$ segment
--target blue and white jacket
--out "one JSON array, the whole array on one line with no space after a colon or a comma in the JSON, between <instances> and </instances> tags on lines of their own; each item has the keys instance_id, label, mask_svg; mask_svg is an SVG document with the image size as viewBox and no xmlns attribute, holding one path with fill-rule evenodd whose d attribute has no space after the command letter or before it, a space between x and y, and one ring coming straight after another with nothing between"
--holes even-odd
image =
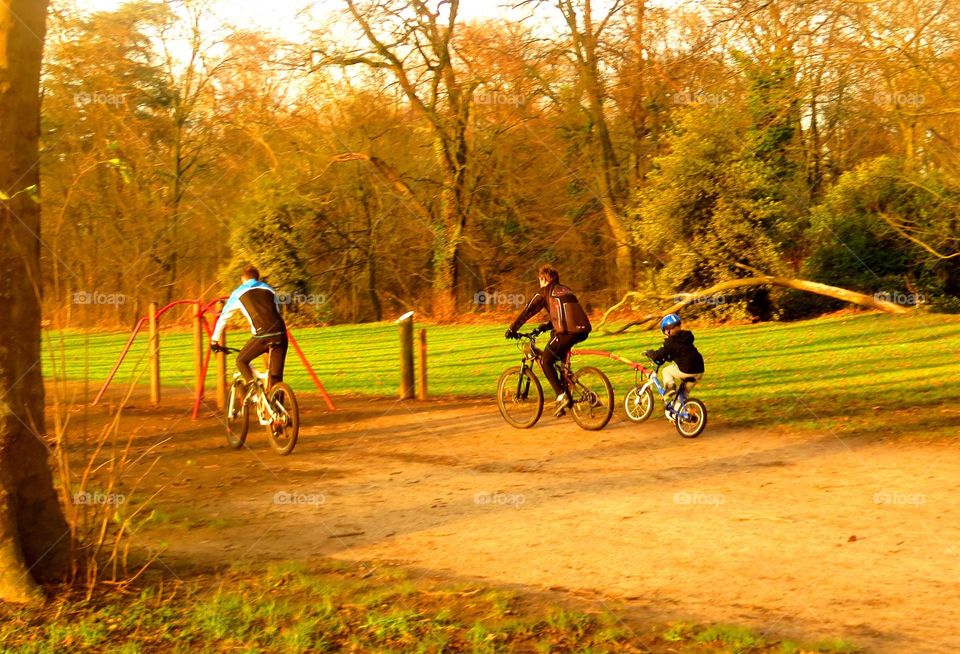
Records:
<instances>
[{"instance_id":1,"label":"blue and white jacket","mask_svg":"<svg viewBox=\"0 0 960 654\"><path fill-rule=\"evenodd\" d=\"M256 338L263 338L287 333L285 323L281 315L276 291L270 285L258 280L250 279L241 284L229 297L218 319L211 338L211 342L219 342L228 321L236 311L240 310L250 323L252 335Z\"/></svg>"}]
</instances>

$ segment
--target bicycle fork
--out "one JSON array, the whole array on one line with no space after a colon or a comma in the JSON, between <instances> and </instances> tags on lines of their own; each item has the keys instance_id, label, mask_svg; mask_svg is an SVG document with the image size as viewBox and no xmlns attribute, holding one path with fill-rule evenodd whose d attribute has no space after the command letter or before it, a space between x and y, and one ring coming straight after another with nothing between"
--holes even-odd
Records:
<instances>
[{"instance_id":1,"label":"bicycle fork","mask_svg":"<svg viewBox=\"0 0 960 654\"><path fill-rule=\"evenodd\" d=\"M667 392L666 387L662 384L656 375L651 375L649 381L641 387L640 393L644 393L645 389L652 385L657 392L664 404L666 415L672 419L678 417L678 411L673 407L676 405L682 407L685 400L685 395L682 390L678 390L673 400L669 402L666 400Z\"/></svg>"},{"instance_id":2,"label":"bicycle fork","mask_svg":"<svg viewBox=\"0 0 960 654\"><path fill-rule=\"evenodd\" d=\"M531 383L529 377L525 374L529 369L525 362L521 366L521 370L518 379L517 389L514 401L517 402L527 399Z\"/></svg>"}]
</instances>

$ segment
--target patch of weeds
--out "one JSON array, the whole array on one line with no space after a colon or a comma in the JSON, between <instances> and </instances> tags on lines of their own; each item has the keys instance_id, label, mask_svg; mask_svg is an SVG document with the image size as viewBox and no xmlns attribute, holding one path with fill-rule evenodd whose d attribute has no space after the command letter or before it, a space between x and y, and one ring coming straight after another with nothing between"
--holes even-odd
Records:
<instances>
[{"instance_id":1,"label":"patch of weeds","mask_svg":"<svg viewBox=\"0 0 960 654\"><path fill-rule=\"evenodd\" d=\"M516 593L509 591L503 591L491 590L484 594L483 599L489 603L491 607L491 616L495 618L502 618L512 613L512 605L516 597Z\"/></svg>"},{"instance_id":2,"label":"patch of weeds","mask_svg":"<svg viewBox=\"0 0 960 654\"><path fill-rule=\"evenodd\" d=\"M712 625L697 633L694 639L696 642L705 644L716 643L726 646L734 653L743 652L762 647L766 645L765 639L745 627L725 625Z\"/></svg>"},{"instance_id":3,"label":"patch of weeds","mask_svg":"<svg viewBox=\"0 0 960 654\"><path fill-rule=\"evenodd\" d=\"M579 637L584 635L588 629L595 625L595 620L590 616L585 614L569 611L563 608L552 608L546 618L546 623L552 628L558 631L565 632L571 632Z\"/></svg>"},{"instance_id":4,"label":"patch of weeds","mask_svg":"<svg viewBox=\"0 0 960 654\"><path fill-rule=\"evenodd\" d=\"M454 611L450 607L445 607L435 614L432 620L435 623L439 625L445 625L455 626L459 624L459 623L456 619Z\"/></svg>"},{"instance_id":5,"label":"patch of weeds","mask_svg":"<svg viewBox=\"0 0 960 654\"><path fill-rule=\"evenodd\" d=\"M812 647L815 651L827 654L859 654L862 650L845 640L833 639L817 641Z\"/></svg>"},{"instance_id":6,"label":"patch of weeds","mask_svg":"<svg viewBox=\"0 0 960 654\"><path fill-rule=\"evenodd\" d=\"M466 638L467 642L471 647L470 651L476 654L491 654L498 651L498 634L480 622L476 622L466 633Z\"/></svg>"},{"instance_id":7,"label":"patch of weeds","mask_svg":"<svg viewBox=\"0 0 960 654\"><path fill-rule=\"evenodd\" d=\"M697 629L695 624L683 622L679 622L670 625L668 629L663 633L662 638L669 642L680 642L691 639Z\"/></svg>"},{"instance_id":8,"label":"patch of weeds","mask_svg":"<svg viewBox=\"0 0 960 654\"><path fill-rule=\"evenodd\" d=\"M360 627L369 632L375 642L382 643L390 643L395 641L406 642L415 642L415 635L418 629L416 624L421 617L420 613L406 609L394 609L386 613L375 612L368 614L366 620Z\"/></svg>"}]
</instances>

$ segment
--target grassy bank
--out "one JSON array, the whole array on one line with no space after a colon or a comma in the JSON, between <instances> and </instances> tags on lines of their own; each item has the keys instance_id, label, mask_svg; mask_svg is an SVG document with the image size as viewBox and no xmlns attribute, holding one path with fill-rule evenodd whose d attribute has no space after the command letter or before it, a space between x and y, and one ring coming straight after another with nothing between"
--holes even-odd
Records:
<instances>
[{"instance_id":1,"label":"grassy bank","mask_svg":"<svg viewBox=\"0 0 960 654\"><path fill-rule=\"evenodd\" d=\"M86 602L62 599L39 611L0 606L0 651L13 654L106 653L269 652L276 654L335 651L376 652L656 652L722 653L733 652L796 654L801 652L850 653L858 650L843 640L804 644L759 634L743 627L686 623L644 626L626 618L615 608L570 608L507 590L419 580L400 568L379 568L374 571L356 564L328 562L317 568L282 563L260 571L242 567L220 575L199 575L187 581L144 586L121 600L109 595Z\"/></svg>"}]
</instances>

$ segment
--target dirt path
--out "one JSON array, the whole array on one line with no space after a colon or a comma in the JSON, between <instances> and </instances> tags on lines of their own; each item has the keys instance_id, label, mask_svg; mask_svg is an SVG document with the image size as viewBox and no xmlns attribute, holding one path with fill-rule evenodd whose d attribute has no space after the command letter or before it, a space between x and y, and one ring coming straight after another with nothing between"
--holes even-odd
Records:
<instances>
[{"instance_id":1,"label":"dirt path","mask_svg":"<svg viewBox=\"0 0 960 654\"><path fill-rule=\"evenodd\" d=\"M166 525L140 537L169 545L161 559L174 568L179 560L216 562L330 556L346 559L397 561L425 572L624 599L653 618L732 622L800 638L842 637L876 652L954 652L960 649L960 461L949 445L837 440L832 435L738 432L711 427L699 440L682 440L662 417L639 427L616 417L602 433L583 432L568 420L545 418L533 430L517 431L504 424L490 402L439 401L421 404L368 400L346 401L335 415L324 412L319 402L307 400L301 444L291 458L273 455L260 432L253 431L248 451L230 451L213 419L191 423L182 405L157 412L134 408L125 419L126 428L137 430L139 447L170 435L149 485L166 485L157 506L167 512L188 511L218 523L194 529Z\"/></svg>"}]
</instances>

